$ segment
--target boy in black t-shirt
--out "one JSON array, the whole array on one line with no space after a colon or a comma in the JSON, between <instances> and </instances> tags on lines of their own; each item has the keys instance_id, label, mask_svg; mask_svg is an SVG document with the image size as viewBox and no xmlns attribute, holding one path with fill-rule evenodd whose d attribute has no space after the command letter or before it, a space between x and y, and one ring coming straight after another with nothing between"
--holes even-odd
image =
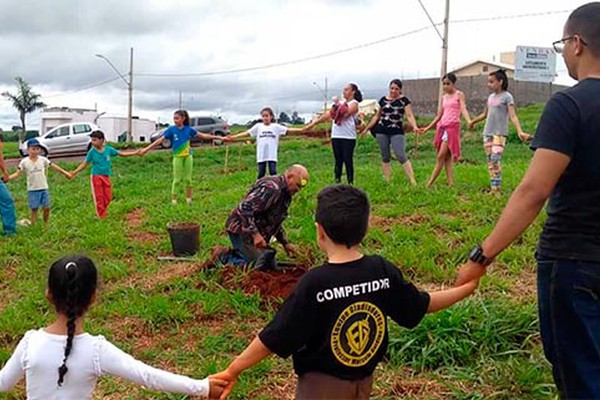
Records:
<instances>
[{"instance_id":1,"label":"boy in black t-shirt","mask_svg":"<svg viewBox=\"0 0 600 400\"><path fill-rule=\"evenodd\" d=\"M318 196L316 219L318 245L327 255L328 261L325 265L312 269L301 279L274 318L259 334L244 352L231 363L227 369L215 376L231 382L221 398L228 395L240 373L273 353L285 358L292 354L295 372L298 376L296 399L368 399L371 391L373 371L386 352L388 339L387 316L403 327L414 328L427 313L444 309L466 297L475 290L479 281L472 281L461 286L429 294L418 290L415 286L405 281L399 269L380 256L366 256L360 253L359 246L367 232L369 220L369 200L364 192L348 185L335 185L323 189Z\"/></svg>"}]
</instances>

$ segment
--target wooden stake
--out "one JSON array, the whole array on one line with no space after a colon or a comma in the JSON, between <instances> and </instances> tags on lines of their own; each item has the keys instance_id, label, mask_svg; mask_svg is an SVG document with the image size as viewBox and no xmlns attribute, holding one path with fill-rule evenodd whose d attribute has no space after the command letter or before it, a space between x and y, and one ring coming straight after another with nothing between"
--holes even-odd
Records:
<instances>
[{"instance_id":1,"label":"wooden stake","mask_svg":"<svg viewBox=\"0 0 600 400\"><path fill-rule=\"evenodd\" d=\"M226 150L225 151L225 156L224 169L226 174L228 174L228 168L229 150L229 146L227 145L225 145Z\"/></svg>"}]
</instances>

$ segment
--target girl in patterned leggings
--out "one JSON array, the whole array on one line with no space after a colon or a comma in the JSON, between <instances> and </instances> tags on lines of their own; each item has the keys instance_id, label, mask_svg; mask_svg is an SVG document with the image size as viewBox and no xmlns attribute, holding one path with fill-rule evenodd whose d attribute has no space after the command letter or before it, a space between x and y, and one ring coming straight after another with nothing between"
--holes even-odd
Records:
<instances>
[{"instance_id":1,"label":"girl in patterned leggings","mask_svg":"<svg viewBox=\"0 0 600 400\"><path fill-rule=\"evenodd\" d=\"M472 120L469 125L469 129L473 129L478 122L486 120L483 135L484 146L490 178L491 192L496 194L500 191L502 180L502 170L501 161L508 134L508 120L510 119L514 126L520 139L525 142L530 140L531 136L523 132L517 115L513 96L507 91L508 87L508 78L504 70L499 70L489 74L487 83L488 87L492 93L489 95L486 107L483 113Z\"/></svg>"}]
</instances>

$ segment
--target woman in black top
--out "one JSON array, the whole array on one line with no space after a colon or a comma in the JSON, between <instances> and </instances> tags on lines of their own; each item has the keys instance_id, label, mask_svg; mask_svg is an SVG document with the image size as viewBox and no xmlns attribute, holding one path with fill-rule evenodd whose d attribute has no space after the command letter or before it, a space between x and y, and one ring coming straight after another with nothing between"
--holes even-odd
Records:
<instances>
[{"instance_id":1,"label":"woman in black top","mask_svg":"<svg viewBox=\"0 0 600 400\"><path fill-rule=\"evenodd\" d=\"M416 133L420 133L420 129L417 125L412 109L410 100L405 96L402 95L402 83L399 79L395 79L390 82L388 96L382 97L379 101L379 109L368 125L362 130L361 135L370 130L374 135L379 145L382 159L382 170L386 180L390 182L392 171L390 163L391 157L390 147L392 148L397 158L401 164L408 178L412 185L416 185L413 168L406 155L403 122L404 113L406 114L408 121Z\"/></svg>"}]
</instances>

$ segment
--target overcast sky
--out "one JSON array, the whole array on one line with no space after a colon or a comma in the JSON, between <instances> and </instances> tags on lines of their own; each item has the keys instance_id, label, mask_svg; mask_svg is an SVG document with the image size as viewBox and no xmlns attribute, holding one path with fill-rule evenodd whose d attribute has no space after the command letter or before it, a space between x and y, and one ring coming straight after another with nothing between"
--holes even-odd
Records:
<instances>
[{"instance_id":1,"label":"overcast sky","mask_svg":"<svg viewBox=\"0 0 600 400\"><path fill-rule=\"evenodd\" d=\"M324 97L313 82L323 87L326 76L329 82L329 96L339 93L346 82L356 82L370 99L386 94L388 80L397 77L403 78L432 77L440 73L441 43L417 0L268 0L252 1L230 0L18 0L0 0L0 91L13 90L13 77L21 76L30 82L47 105L93 108L115 115L126 116L127 92L125 83L119 79L87 90L79 90L116 76L105 61L93 55L105 54L123 74L128 71L129 48L134 47L134 115L163 121L170 120L182 92L183 107L195 114L221 114L230 122L243 122L256 117L263 106L269 105L278 111L297 111L306 117L320 107ZM534 17L503 19L497 17L574 9L588 1L504 0L500 1L452 0L450 17L449 50L449 69L476 59L492 59L504 51L513 51L517 45L550 46L552 41L560 39L567 12ZM142 74L177 74L215 72L286 62L340 50L429 27L422 31L329 57L257 71L186 77L146 76ZM7 129L18 122L18 116L7 100L0 98L0 127ZM443 21L444 0L422 0L435 22ZM560 56L557 65L560 83L570 82ZM38 113L28 116L29 128L39 127ZM484 17L496 17L486 22L459 22Z\"/></svg>"}]
</instances>

